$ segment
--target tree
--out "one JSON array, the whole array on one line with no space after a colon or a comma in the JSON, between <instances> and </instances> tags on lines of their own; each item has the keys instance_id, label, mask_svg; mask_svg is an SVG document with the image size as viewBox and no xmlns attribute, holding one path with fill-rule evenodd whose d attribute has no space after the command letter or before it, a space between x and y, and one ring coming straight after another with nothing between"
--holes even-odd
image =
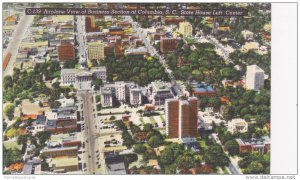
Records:
<instances>
[{"instance_id":1,"label":"tree","mask_svg":"<svg viewBox=\"0 0 300 180\"><path fill-rule=\"evenodd\" d=\"M173 163L176 158L174 158L174 154L172 149L170 148L165 148L165 149L161 154L160 158L160 162L165 165L169 165Z\"/></svg>"},{"instance_id":2,"label":"tree","mask_svg":"<svg viewBox=\"0 0 300 180\"><path fill-rule=\"evenodd\" d=\"M40 131L42 132L37 132L35 136L38 138L39 142L39 144L43 145L44 146L46 141L48 141L49 140L51 136L51 132L49 131Z\"/></svg>"},{"instance_id":3,"label":"tree","mask_svg":"<svg viewBox=\"0 0 300 180\"><path fill-rule=\"evenodd\" d=\"M126 131L127 129L127 128L123 121L119 120L117 121L115 121L115 126L117 126L117 128L123 131Z\"/></svg>"},{"instance_id":4,"label":"tree","mask_svg":"<svg viewBox=\"0 0 300 180\"><path fill-rule=\"evenodd\" d=\"M264 168L262 164L263 163L261 163L257 161L254 161L250 163L250 164L244 171L245 174L259 174L264 172Z\"/></svg>"},{"instance_id":5,"label":"tree","mask_svg":"<svg viewBox=\"0 0 300 180\"><path fill-rule=\"evenodd\" d=\"M226 121L227 119L227 121L232 119L235 115L235 111L233 107L229 105L230 106L225 106L225 107L223 111L223 116Z\"/></svg>"},{"instance_id":6,"label":"tree","mask_svg":"<svg viewBox=\"0 0 300 180\"><path fill-rule=\"evenodd\" d=\"M141 154L144 153L147 149L145 145L143 144L135 144L133 147L135 153Z\"/></svg>"},{"instance_id":7,"label":"tree","mask_svg":"<svg viewBox=\"0 0 300 180\"><path fill-rule=\"evenodd\" d=\"M27 143L27 141L30 136L28 135L19 135L17 141L18 145L23 145Z\"/></svg>"},{"instance_id":8,"label":"tree","mask_svg":"<svg viewBox=\"0 0 300 180\"><path fill-rule=\"evenodd\" d=\"M22 156L19 150L15 149L8 149L4 147L3 152L3 165L4 167L8 167L11 164L18 162L22 162Z\"/></svg>"},{"instance_id":9,"label":"tree","mask_svg":"<svg viewBox=\"0 0 300 180\"><path fill-rule=\"evenodd\" d=\"M13 104L10 104L6 105L6 106L4 110L4 114L11 120L14 116L14 110L15 108Z\"/></svg>"},{"instance_id":10,"label":"tree","mask_svg":"<svg viewBox=\"0 0 300 180\"><path fill-rule=\"evenodd\" d=\"M144 130L147 132L151 131L153 127L152 124L148 123L144 124Z\"/></svg>"},{"instance_id":11,"label":"tree","mask_svg":"<svg viewBox=\"0 0 300 180\"><path fill-rule=\"evenodd\" d=\"M226 142L224 146L225 146L225 148L229 153L231 155L238 155L239 153L239 147L238 143L234 140L230 140Z\"/></svg>"},{"instance_id":12,"label":"tree","mask_svg":"<svg viewBox=\"0 0 300 180\"><path fill-rule=\"evenodd\" d=\"M5 131L8 125L4 120L3 123L3 133Z\"/></svg>"},{"instance_id":13,"label":"tree","mask_svg":"<svg viewBox=\"0 0 300 180\"><path fill-rule=\"evenodd\" d=\"M130 129L132 133L133 134L134 134L141 131L139 127L140 126L135 125L131 125L130 128Z\"/></svg>"},{"instance_id":14,"label":"tree","mask_svg":"<svg viewBox=\"0 0 300 180\"><path fill-rule=\"evenodd\" d=\"M190 152L187 152L183 154L178 157L176 161L177 167L180 169L186 170L197 166L201 163L199 162L197 162L195 158Z\"/></svg>"},{"instance_id":15,"label":"tree","mask_svg":"<svg viewBox=\"0 0 300 180\"><path fill-rule=\"evenodd\" d=\"M54 101L54 102L51 107L54 109L56 109L60 107L61 106L61 102L59 101Z\"/></svg>"},{"instance_id":16,"label":"tree","mask_svg":"<svg viewBox=\"0 0 300 180\"><path fill-rule=\"evenodd\" d=\"M3 82L3 86L4 90L7 90L8 88L12 88L13 84L13 81L11 76L9 75L8 75L4 77Z\"/></svg>"},{"instance_id":17,"label":"tree","mask_svg":"<svg viewBox=\"0 0 300 180\"><path fill-rule=\"evenodd\" d=\"M133 140L131 135L126 131L125 130L122 134L123 142L123 146L124 144L127 148L131 148L134 143L134 140Z\"/></svg>"},{"instance_id":18,"label":"tree","mask_svg":"<svg viewBox=\"0 0 300 180\"><path fill-rule=\"evenodd\" d=\"M205 151L204 158L205 162L215 167L218 166L227 166L229 163L230 162L229 159L223 151L221 147L218 145L212 145Z\"/></svg>"},{"instance_id":19,"label":"tree","mask_svg":"<svg viewBox=\"0 0 300 180\"><path fill-rule=\"evenodd\" d=\"M129 163L129 164L138 160L138 156L135 154L128 154L124 155L124 160Z\"/></svg>"},{"instance_id":20,"label":"tree","mask_svg":"<svg viewBox=\"0 0 300 180\"><path fill-rule=\"evenodd\" d=\"M92 81L92 85L94 85L94 90L100 90L100 86L104 85L103 84L102 80L100 79L93 79Z\"/></svg>"},{"instance_id":21,"label":"tree","mask_svg":"<svg viewBox=\"0 0 300 180\"><path fill-rule=\"evenodd\" d=\"M163 139L159 136L155 135L156 136L153 136L149 139L148 144L153 148L155 148L159 146L163 143Z\"/></svg>"}]
</instances>

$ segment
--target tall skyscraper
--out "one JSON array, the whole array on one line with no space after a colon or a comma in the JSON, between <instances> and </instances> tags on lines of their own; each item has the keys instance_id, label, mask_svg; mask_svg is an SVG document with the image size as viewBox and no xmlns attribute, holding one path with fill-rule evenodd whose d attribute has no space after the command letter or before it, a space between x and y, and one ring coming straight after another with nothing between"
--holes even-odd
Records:
<instances>
[{"instance_id":1,"label":"tall skyscraper","mask_svg":"<svg viewBox=\"0 0 300 180\"><path fill-rule=\"evenodd\" d=\"M247 66L246 79L246 88L250 90L258 90L264 86L264 72L261 68L256 65L249 65L251 66Z\"/></svg>"},{"instance_id":2,"label":"tall skyscraper","mask_svg":"<svg viewBox=\"0 0 300 180\"><path fill-rule=\"evenodd\" d=\"M170 99L166 101L166 108L165 106L166 114L166 134L171 138L176 138L195 137L199 136L198 131L198 105L199 100L195 97L190 98L186 100L178 99Z\"/></svg>"},{"instance_id":3,"label":"tall skyscraper","mask_svg":"<svg viewBox=\"0 0 300 180\"><path fill-rule=\"evenodd\" d=\"M88 45L88 58L90 61L94 59L99 60L103 60L104 58L104 43L101 41L97 41L95 42L89 42Z\"/></svg>"},{"instance_id":4,"label":"tall skyscraper","mask_svg":"<svg viewBox=\"0 0 300 180\"><path fill-rule=\"evenodd\" d=\"M91 32L95 30L95 16L86 16L85 18L86 30L87 32Z\"/></svg>"},{"instance_id":5,"label":"tall skyscraper","mask_svg":"<svg viewBox=\"0 0 300 180\"><path fill-rule=\"evenodd\" d=\"M59 45L58 46L58 57L59 61L65 62L66 61L70 61L75 59L75 50L73 44L72 44L68 42L63 42Z\"/></svg>"},{"instance_id":6,"label":"tall skyscraper","mask_svg":"<svg viewBox=\"0 0 300 180\"><path fill-rule=\"evenodd\" d=\"M191 36L192 36L193 27L192 26L189 22L180 22L179 25L179 31L184 37Z\"/></svg>"}]
</instances>

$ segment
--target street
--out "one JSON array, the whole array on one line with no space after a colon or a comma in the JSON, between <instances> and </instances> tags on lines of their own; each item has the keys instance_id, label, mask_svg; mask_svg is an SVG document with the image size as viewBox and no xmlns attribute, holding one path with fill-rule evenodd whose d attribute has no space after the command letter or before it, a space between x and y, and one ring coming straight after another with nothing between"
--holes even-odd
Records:
<instances>
[{"instance_id":1,"label":"street","mask_svg":"<svg viewBox=\"0 0 300 180\"><path fill-rule=\"evenodd\" d=\"M93 114L94 112L93 111L94 107L92 98L93 98L91 91L79 91L78 94L82 99L83 103L83 107L84 125L85 126L83 134L84 138L82 138L86 141L84 141L86 149L85 159L87 160L87 170L88 174L95 174L96 170L96 155L97 155L96 151L98 150L96 144L96 140L95 123Z\"/></svg>"},{"instance_id":2,"label":"street","mask_svg":"<svg viewBox=\"0 0 300 180\"><path fill-rule=\"evenodd\" d=\"M173 75L173 71L168 68L165 60L164 57L162 57L150 43L146 37L147 35L143 28L141 28L139 24L136 22L134 22L131 16L125 16L125 20L132 24L133 29L136 31L139 36L143 41L144 42L147 49L151 56L157 56L159 59L159 61L164 68L170 79L170 80L175 92L176 92L177 96L181 96L182 94L182 92L181 87L176 84L176 80L174 76Z\"/></svg>"},{"instance_id":3,"label":"street","mask_svg":"<svg viewBox=\"0 0 300 180\"><path fill-rule=\"evenodd\" d=\"M85 16L75 16L75 29L76 39L78 43L76 46L77 50L78 50L78 54L80 59L79 58L79 63L83 66L85 66L87 63L88 54L87 53L87 42L86 38L85 23Z\"/></svg>"},{"instance_id":4,"label":"street","mask_svg":"<svg viewBox=\"0 0 300 180\"><path fill-rule=\"evenodd\" d=\"M33 15L23 15L15 30L13 37L12 35L13 39L10 42L6 50L7 51L3 53L3 58L9 51L12 55L11 58L6 68L3 73L3 76L10 75L14 74L13 73L13 65L16 59L18 52L19 47L30 25L32 24L34 17Z\"/></svg>"}]
</instances>

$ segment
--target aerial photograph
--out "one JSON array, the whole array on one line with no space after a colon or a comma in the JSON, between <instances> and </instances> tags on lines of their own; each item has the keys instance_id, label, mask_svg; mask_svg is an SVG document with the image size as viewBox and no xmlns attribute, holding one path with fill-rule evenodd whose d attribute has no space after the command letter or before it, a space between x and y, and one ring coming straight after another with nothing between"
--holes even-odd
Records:
<instances>
[{"instance_id":1,"label":"aerial photograph","mask_svg":"<svg viewBox=\"0 0 300 180\"><path fill-rule=\"evenodd\" d=\"M265 3L24 3L7 3L2 3L2 76L3 111L2 126L3 174L20 175L80 175L187 174L201 175L208 174L221 175L270 174L271 128L271 3ZM76 9L86 9L89 14L64 14L59 9L69 9L65 12L76 13ZM205 10L214 12L194 14L189 12L201 12ZM180 10L181 14L166 14ZM241 9L245 10L246 14L238 14ZM138 12L131 15L125 12Z\"/></svg>"}]
</instances>

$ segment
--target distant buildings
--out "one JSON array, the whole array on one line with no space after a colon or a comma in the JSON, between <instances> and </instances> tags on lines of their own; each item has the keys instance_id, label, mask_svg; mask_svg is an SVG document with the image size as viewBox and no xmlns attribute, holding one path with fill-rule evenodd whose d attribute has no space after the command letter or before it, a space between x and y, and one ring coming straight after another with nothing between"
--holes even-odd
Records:
<instances>
[{"instance_id":1,"label":"distant buildings","mask_svg":"<svg viewBox=\"0 0 300 180\"><path fill-rule=\"evenodd\" d=\"M9 16L5 18L4 21L5 26L11 26L16 24L17 23L17 19L13 16Z\"/></svg>"},{"instance_id":2,"label":"distant buildings","mask_svg":"<svg viewBox=\"0 0 300 180\"><path fill-rule=\"evenodd\" d=\"M148 52L147 48L143 47L137 47L139 48L126 49L125 51L125 55L144 55L148 54Z\"/></svg>"},{"instance_id":3,"label":"distant buildings","mask_svg":"<svg viewBox=\"0 0 300 180\"><path fill-rule=\"evenodd\" d=\"M138 85L133 82L129 82L119 81L109 84L105 84L100 88L101 94L101 101L102 107L109 107L114 106L114 102L117 102L122 104L125 103L129 103L132 105L139 105L142 103L141 98L141 91Z\"/></svg>"},{"instance_id":4,"label":"distant buildings","mask_svg":"<svg viewBox=\"0 0 300 180\"><path fill-rule=\"evenodd\" d=\"M62 43L58 45L58 57L59 61L63 62L70 61L75 59L75 50L73 44L72 44L68 42L62 42Z\"/></svg>"},{"instance_id":5,"label":"distant buildings","mask_svg":"<svg viewBox=\"0 0 300 180\"><path fill-rule=\"evenodd\" d=\"M175 38L161 38L160 43L160 51L163 53L167 53L174 52L177 48L177 39Z\"/></svg>"},{"instance_id":6,"label":"distant buildings","mask_svg":"<svg viewBox=\"0 0 300 180\"><path fill-rule=\"evenodd\" d=\"M259 50L259 46L260 46L258 42L247 42L242 46L242 50L243 52L247 52L251 50Z\"/></svg>"},{"instance_id":7,"label":"distant buildings","mask_svg":"<svg viewBox=\"0 0 300 180\"><path fill-rule=\"evenodd\" d=\"M246 30L245 30L241 32L245 40L253 40L254 36L254 33L250 31Z\"/></svg>"},{"instance_id":8,"label":"distant buildings","mask_svg":"<svg viewBox=\"0 0 300 180\"><path fill-rule=\"evenodd\" d=\"M248 123L243 119L232 119L232 120L228 122L228 131L232 133L233 134L238 132L243 133L247 132L248 130Z\"/></svg>"},{"instance_id":9,"label":"distant buildings","mask_svg":"<svg viewBox=\"0 0 300 180\"><path fill-rule=\"evenodd\" d=\"M78 158L76 156L72 157L68 157L64 156L65 157L61 157L51 158L49 163L49 167L53 168L53 171L57 173L62 173L72 171L77 171L78 169Z\"/></svg>"},{"instance_id":10,"label":"distant buildings","mask_svg":"<svg viewBox=\"0 0 300 180\"><path fill-rule=\"evenodd\" d=\"M255 152L266 153L270 150L270 138L266 136L263 137L258 139L254 138L248 139L239 139L241 138L236 139L236 141L239 145L239 152L242 153L251 153Z\"/></svg>"},{"instance_id":11,"label":"distant buildings","mask_svg":"<svg viewBox=\"0 0 300 180\"><path fill-rule=\"evenodd\" d=\"M56 110L45 112L45 116L47 120L46 123L45 130L49 131L55 134L62 133L66 133L74 131L77 131L77 120L76 107L74 106L72 107L61 107Z\"/></svg>"},{"instance_id":12,"label":"distant buildings","mask_svg":"<svg viewBox=\"0 0 300 180\"><path fill-rule=\"evenodd\" d=\"M247 66L246 79L246 88L250 90L257 90L261 89L264 85L264 72L261 68L256 65L249 65L251 66Z\"/></svg>"},{"instance_id":13,"label":"distant buildings","mask_svg":"<svg viewBox=\"0 0 300 180\"><path fill-rule=\"evenodd\" d=\"M179 25L179 33L181 33L184 37L191 36L192 36L193 27L192 26L189 22L180 22Z\"/></svg>"},{"instance_id":14,"label":"distant buildings","mask_svg":"<svg viewBox=\"0 0 300 180\"><path fill-rule=\"evenodd\" d=\"M198 131L198 100L195 96L186 100L178 99L170 99L166 101L165 114L166 112L166 134L171 138L177 138L194 137L199 136Z\"/></svg>"},{"instance_id":15,"label":"distant buildings","mask_svg":"<svg viewBox=\"0 0 300 180\"><path fill-rule=\"evenodd\" d=\"M45 156L47 157L51 157L53 158L61 156L77 156L78 148L76 147L55 147L57 148L44 147L46 148L42 149L40 153Z\"/></svg>"},{"instance_id":16,"label":"distant buildings","mask_svg":"<svg viewBox=\"0 0 300 180\"><path fill-rule=\"evenodd\" d=\"M174 97L173 93L171 89L171 85L168 83L161 81L153 81L155 82L151 82L151 83L149 86L149 99L152 104L158 106L165 105L165 103L166 99L170 99L174 98Z\"/></svg>"},{"instance_id":17,"label":"distant buildings","mask_svg":"<svg viewBox=\"0 0 300 180\"><path fill-rule=\"evenodd\" d=\"M89 61L94 60L92 59L99 60L103 60L105 56L104 55L104 43L101 41L97 41L95 42L89 42L88 45L88 57Z\"/></svg>"},{"instance_id":18,"label":"distant buildings","mask_svg":"<svg viewBox=\"0 0 300 180\"><path fill-rule=\"evenodd\" d=\"M95 30L95 16L86 16L85 19L85 27L87 32L91 32Z\"/></svg>"}]
</instances>

